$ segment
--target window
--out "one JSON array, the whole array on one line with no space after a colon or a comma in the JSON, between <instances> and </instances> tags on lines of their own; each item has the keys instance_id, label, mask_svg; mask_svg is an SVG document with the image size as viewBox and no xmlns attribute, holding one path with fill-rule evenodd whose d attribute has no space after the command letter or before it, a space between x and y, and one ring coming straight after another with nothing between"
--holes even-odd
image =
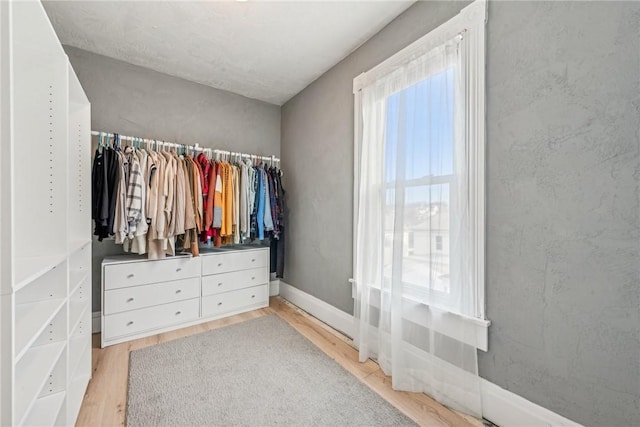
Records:
<instances>
[{"instance_id":1,"label":"window","mask_svg":"<svg viewBox=\"0 0 640 427\"><path fill-rule=\"evenodd\" d=\"M450 253L442 253L442 236L435 237L437 233L449 233L449 214L453 172L455 77L455 63L450 63L444 69L407 88L392 94L386 98L385 149L385 185L388 195L385 205L385 234L392 235L395 227L402 227L402 232L398 237L401 241L403 256L394 260L392 253L393 239L386 239L384 262L385 277L391 279L394 261L402 272L402 280L406 294L419 299L444 301L451 292L450 281ZM399 222L394 221L396 215L402 216Z\"/></svg>"},{"instance_id":2,"label":"window","mask_svg":"<svg viewBox=\"0 0 640 427\"><path fill-rule=\"evenodd\" d=\"M451 20L373 69L357 77L354 82L356 129L356 164L354 228L354 274L356 283L389 292L400 288L404 297L471 318L484 320L484 3L476 2Z\"/></svg>"}]
</instances>

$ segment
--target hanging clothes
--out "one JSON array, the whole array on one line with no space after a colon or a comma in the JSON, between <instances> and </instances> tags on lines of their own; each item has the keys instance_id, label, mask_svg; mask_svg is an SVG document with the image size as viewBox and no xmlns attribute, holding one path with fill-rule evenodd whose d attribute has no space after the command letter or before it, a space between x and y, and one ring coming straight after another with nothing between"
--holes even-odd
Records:
<instances>
[{"instance_id":1,"label":"hanging clothes","mask_svg":"<svg viewBox=\"0 0 640 427\"><path fill-rule=\"evenodd\" d=\"M240 244L240 211L239 200L240 179L239 168L235 165L231 165L232 177L232 188L233 210L233 223L232 227L233 233L233 244Z\"/></svg>"},{"instance_id":2,"label":"hanging clothes","mask_svg":"<svg viewBox=\"0 0 640 427\"><path fill-rule=\"evenodd\" d=\"M97 235L99 241L114 235L114 226L117 195L120 178L120 166L116 150L110 147L105 147L101 138L100 145L96 151L92 173L92 216L95 222L94 235Z\"/></svg>"},{"instance_id":3,"label":"hanging clothes","mask_svg":"<svg viewBox=\"0 0 640 427\"><path fill-rule=\"evenodd\" d=\"M277 209L275 227L279 231L274 233L271 243L270 252L271 256L270 271L275 272L277 278L284 278L285 246L285 196L285 192L282 186L282 172L272 167L271 172L273 178Z\"/></svg>"},{"instance_id":4,"label":"hanging clothes","mask_svg":"<svg viewBox=\"0 0 640 427\"><path fill-rule=\"evenodd\" d=\"M158 151L159 143L155 143L155 150L148 142L145 150L137 143L120 147L119 137L115 136L111 146L101 139L92 164L92 217L95 223L94 234L101 240L111 238L127 252L145 254L152 260L176 254L183 248L198 256L198 244L212 237L216 245L248 243L270 239L272 247L272 264L278 266L283 259L284 243L283 191L281 187L279 170L264 163L258 165L246 158L212 161L205 154L189 155L164 146ZM281 278L283 268L276 269Z\"/></svg>"},{"instance_id":5,"label":"hanging clothes","mask_svg":"<svg viewBox=\"0 0 640 427\"><path fill-rule=\"evenodd\" d=\"M206 241L207 238L211 238L213 235L213 208L215 193L215 183L216 177L215 166L215 162L212 162L210 168L208 178L206 203L204 207L204 236Z\"/></svg>"},{"instance_id":6,"label":"hanging clothes","mask_svg":"<svg viewBox=\"0 0 640 427\"><path fill-rule=\"evenodd\" d=\"M110 234L107 228L108 210L108 186L106 178L105 161L105 156L107 149L101 152L99 148L97 148L94 156L94 160L92 168L92 216L95 226L93 234L97 236L100 242Z\"/></svg>"},{"instance_id":7,"label":"hanging clothes","mask_svg":"<svg viewBox=\"0 0 640 427\"><path fill-rule=\"evenodd\" d=\"M124 153L129 169L129 176L126 199L126 206L127 236L130 240L134 238L138 226L142 219L142 177L139 158L135 153L133 147L125 147Z\"/></svg>"},{"instance_id":8,"label":"hanging clothes","mask_svg":"<svg viewBox=\"0 0 640 427\"><path fill-rule=\"evenodd\" d=\"M273 236L277 239L279 238L280 230L282 223L282 202L281 198L283 197L281 193L278 189L279 183L279 176L277 168L270 167L267 172L269 179L272 212L272 216L274 225Z\"/></svg>"},{"instance_id":9,"label":"hanging clothes","mask_svg":"<svg viewBox=\"0 0 640 427\"><path fill-rule=\"evenodd\" d=\"M249 236L250 240L256 239L258 235L257 216L257 208L258 188L257 175L256 170L248 160L247 164L248 168L249 180L249 199L248 197L249 204L248 208L249 216Z\"/></svg>"},{"instance_id":10,"label":"hanging clothes","mask_svg":"<svg viewBox=\"0 0 640 427\"><path fill-rule=\"evenodd\" d=\"M176 157L176 193L175 230L175 235L180 236L185 234L186 199L186 181L184 161L183 157Z\"/></svg>"},{"instance_id":11,"label":"hanging clothes","mask_svg":"<svg viewBox=\"0 0 640 427\"><path fill-rule=\"evenodd\" d=\"M150 186L153 197L150 203L153 215L151 219L150 229L147 235L148 241L147 246L150 259L158 259L166 257L165 249L166 245L163 244L165 239L165 202L167 191L165 183L166 175L166 166L164 157L160 153L154 152L153 157L156 168L154 172L154 179Z\"/></svg>"},{"instance_id":12,"label":"hanging clothes","mask_svg":"<svg viewBox=\"0 0 640 427\"><path fill-rule=\"evenodd\" d=\"M263 216L264 228L265 232L272 231L273 229L273 220L271 210L271 200L269 192L269 188L268 177L263 165L263 167L259 169L262 176L262 181L264 202L264 212Z\"/></svg>"},{"instance_id":13,"label":"hanging clothes","mask_svg":"<svg viewBox=\"0 0 640 427\"><path fill-rule=\"evenodd\" d=\"M127 191L129 183L129 164L124 154L120 151L116 151L116 154L119 167L119 174L121 178L118 184L116 193L114 226L115 242L118 244L122 244L128 233L128 227L126 207Z\"/></svg>"},{"instance_id":14,"label":"hanging clothes","mask_svg":"<svg viewBox=\"0 0 640 427\"><path fill-rule=\"evenodd\" d=\"M256 212L257 234L257 238L262 241L265 237L264 230L265 192L264 191L263 177L259 169L256 169L257 182L256 199L256 204L257 208Z\"/></svg>"},{"instance_id":15,"label":"hanging clothes","mask_svg":"<svg viewBox=\"0 0 640 427\"><path fill-rule=\"evenodd\" d=\"M124 252L131 252L141 254L146 254L146 235L148 231L147 216L146 212L147 208L148 176L148 154L143 150L132 150L129 154L129 163L134 165L132 168L129 189L127 196L128 203L127 212L128 210L129 232L128 237L123 243ZM126 147L125 152L129 151Z\"/></svg>"},{"instance_id":16,"label":"hanging clothes","mask_svg":"<svg viewBox=\"0 0 640 427\"><path fill-rule=\"evenodd\" d=\"M223 172L222 173L223 167L221 163L216 163L215 169L216 171L216 178L214 192L214 204L212 226L214 228L222 229L222 219L224 215L223 196L223 182L222 178Z\"/></svg>"},{"instance_id":17,"label":"hanging clothes","mask_svg":"<svg viewBox=\"0 0 640 427\"><path fill-rule=\"evenodd\" d=\"M249 208L249 175L247 163L240 162L239 167L240 180L239 197L239 212L240 216L239 220L240 228L240 239L243 243L248 237L250 211Z\"/></svg>"},{"instance_id":18,"label":"hanging clothes","mask_svg":"<svg viewBox=\"0 0 640 427\"><path fill-rule=\"evenodd\" d=\"M211 225L212 219L212 208L210 204L213 200L210 201L209 193L210 185L210 177L212 168L211 163L204 153L200 153L196 159L201 171L202 183L203 213L203 221L202 230L200 238L200 242L207 242L207 239L212 237Z\"/></svg>"}]
</instances>

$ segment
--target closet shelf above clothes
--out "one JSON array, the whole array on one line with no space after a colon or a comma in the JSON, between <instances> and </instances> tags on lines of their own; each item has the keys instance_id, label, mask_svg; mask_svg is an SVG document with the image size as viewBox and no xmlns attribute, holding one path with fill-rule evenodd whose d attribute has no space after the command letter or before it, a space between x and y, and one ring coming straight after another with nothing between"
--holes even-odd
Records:
<instances>
[{"instance_id":1,"label":"closet shelf above clothes","mask_svg":"<svg viewBox=\"0 0 640 427\"><path fill-rule=\"evenodd\" d=\"M200 244L206 247L246 244L270 238L272 271L282 278L284 257L284 192L278 158L178 144L101 132L91 132L99 138L92 173L92 213L95 224L94 234L100 239L112 238L128 252L148 255L149 259L156 259L188 250L195 256L199 256Z\"/></svg>"}]
</instances>

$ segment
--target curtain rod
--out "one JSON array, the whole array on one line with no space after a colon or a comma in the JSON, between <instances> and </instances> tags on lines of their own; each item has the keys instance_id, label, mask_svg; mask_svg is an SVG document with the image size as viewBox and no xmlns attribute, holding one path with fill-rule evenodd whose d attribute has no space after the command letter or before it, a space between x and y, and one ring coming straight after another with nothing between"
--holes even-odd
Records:
<instances>
[{"instance_id":1,"label":"curtain rod","mask_svg":"<svg viewBox=\"0 0 640 427\"><path fill-rule=\"evenodd\" d=\"M196 151L207 152L214 154L233 155L238 155L242 157L253 158L264 160L269 160L273 162L280 162L280 159L274 155L270 156L263 156L246 153L215 149L199 146L197 143L194 145L181 144L152 139L127 136L119 134L117 135L121 140L132 141L140 141L146 143L160 144L162 147L179 148L188 148ZM102 135L104 137L113 138L115 134L106 132L92 131L90 133L94 136L98 136Z\"/></svg>"}]
</instances>

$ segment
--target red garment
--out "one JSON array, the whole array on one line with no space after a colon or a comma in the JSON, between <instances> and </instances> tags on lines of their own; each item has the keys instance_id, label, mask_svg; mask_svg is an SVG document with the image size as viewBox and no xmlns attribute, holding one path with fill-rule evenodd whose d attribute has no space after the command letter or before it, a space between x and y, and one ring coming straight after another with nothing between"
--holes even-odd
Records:
<instances>
[{"instance_id":1,"label":"red garment","mask_svg":"<svg viewBox=\"0 0 640 427\"><path fill-rule=\"evenodd\" d=\"M211 166L210 162L204 154L200 153L196 159L196 163L200 172L203 201L203 225L200 239L202 242L206 242L208 237L212 237L213 235L210 229L211 223L208 216L210 200L209 195L210 182Z\"/></svg>"},{"instance_id":2,"label":"red garment","mask_svg":"<svg viewBox=\"0 0 640 427\"><path fill-rule=\"evenodd\" d=\"M197 162L202 172L201 176L202 186L203 200L205 209L206 209L208 192L209 190L209 176L211 168L211 165L209 161L203 153L202 153L197 156Z\"/></svg>"},{"instance_id":3,"label":"red garment","mask_svg":"<svg viewBox=\"0 0 640 427\"><path fill-rule=\"evenodd\" d=\"M210 228L213 222L213 213L215 190L215 185L217 174L217 164L213 161L210 163L208 189L209 190L206 203L205 204L205 229Z\"/></svg>"},{"instance_id":4,"label":"red garment","mask_svg":"<svg viewBox=\"0 0 640 427\"><path fill-rule=\"evenodd\" d=\"M200 180L200 186L203 191L204 191L204 185L203 187L204 182L203 173L202 169L198 161L194 161L194 163L199 173L198 173ZM201 221L198 228L200 232L201 231L204 230L203 226L205 221L204 214L205 210L204 209L204 200L203 203L203 209L202 216L200 219Z\"/></svg>"}]
</instances>

